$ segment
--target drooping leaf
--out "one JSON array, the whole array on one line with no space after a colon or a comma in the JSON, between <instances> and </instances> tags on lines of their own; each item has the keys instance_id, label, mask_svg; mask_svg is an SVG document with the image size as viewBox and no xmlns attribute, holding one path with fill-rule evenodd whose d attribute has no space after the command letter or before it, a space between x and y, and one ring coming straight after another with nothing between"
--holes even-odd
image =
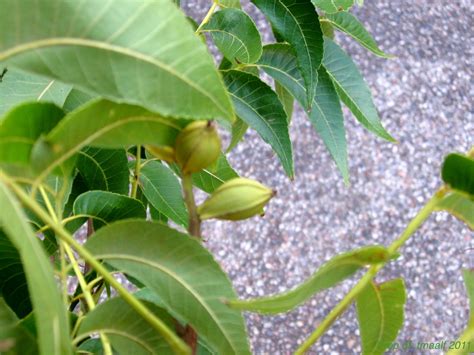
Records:
<instances>
[{"instance_id":1,"label":"drooping leaf","mask_svg":"<svg viewBox=\"0 0 474 355\"><path fill-rule=\"evenodd\" d=\"M61 108L71 89L71 85L66 85L54 80L44 78L36 75L28 74L12 69L8 69L3 78L0 84L0 121L2 116L8 111L19 104L25 102L35 101L52 102Z\"/></svg>"},{"instance_id":2,"label":"drooping leaf","mask_svg":"<svg viewBox=\"0 0 474 355\"><path fill-rule=\"evenodd\" d=\"M81 106L86 103L94 99L94 95L88 93L82 90L76 89L78 88L73 88L69 93L62 107L63 107L64 111L66 112L70 112Z\"/></svg>"},{"instance_id":3,"label":"drooping leaf","mask_svg":"<svg viewBox=\"0 0 474 355\"><path fill-rule=\"evenodd\" d=\"M175 174L166 166L155 161L147 161L142 167L140 171L139 182L144 195L152 206L161 213L178 224L182 225L186 227L188 224L188 215L183 198L181 186Z\"/></svg>"},{"instance_id":4,"label":"drooping leaf","mask_svg":"<svg viewBox=\"0 0 474 355\"><path fill-rule=\"evenodd\" d=\"M27 284L26 278L22 264L20 255L15 247L7 237L4 232L0 228L0 295L6 303L19 318L22 318L26 316L32 311L32 307Z\"/></svg>"},{"instance_id":5,"label":"drooping leaf","mask_svg":"<svg viewBox=\"0 0 474 355\"><path fill-rule=\"evenodd\" d=\"M160 335L150 328L148 323L127 303L119 297L115 297L106 301L98 306L84 317L80 325L75 341L78 342L90 335L99 332L106 334L109 339L114 350L121 354L174 354L167 343ZM143 302L148 308L171 328L174 328L173 319L163 310L158 308L153 303Z\"/></svg>"},{"instance_id":6,"label":"drooping leaf","mask_svg":"<svg viewBox=\"0 0 474 355\"><path fill-rule=\"evenodd\" d=\"M89 0L86 5L78 1L44 2L3 0L0 15L0 61L13 68L55 79L109 99L143 106L162 115L199 119L208 118L233 119L232 107L219 75L205 46L194 33L184 14L169 0L126 1L117 6L114 1ZM169 30L171 23L173 30Z\"/></svg>"},{"instance_id":7,"label":"drooping leaf","mask_svg":"<svg viewBox=\"0 0 474 355\"><path fill-rule=\"evenodd\" d=\"M436 207L439 210L444 210L450 213L467 224L470 229L474 230L474 200L466 196L461 193L455 191L444 197Z\"/></svg>"},{"instance_id":8,"label":"drooping leaf","mask_svg":"<svg viewBox=\"0 0 474 355\"><path fill-rule=\"evenodd\" d=\"M316 6L321 9L327 13L334 13L342 11L346 11L352 7L354 3L354 0L312 0L312 1L315 5Z\"/></svg>"},{"instance_id":9,"label":"drooping leaf","mask_svg":"<svg viewBox=\"0 0 474 355\"><path fill-rule=\"evenodd\" d=\"M338 255L324 264L308 279L300 285L291 290L277 295L245 300L228 300L227 304L232 308L255 312L265 314L275 314L290 311L305 301L312 296L321 291L334 286L343 280L351 276L364 266L376 263L387 261L389 257L387 250L383 247L379 246L371 246Z\"/></svg>"},{"instance_id":10,"label":"drooping leaf","mask_svg":"<svg viewBox=\"0 0 474 355\"><path fill-rule=\"evenodd\" d=\"M140 107L114 103L104 100L99 100L90 103L77 110L70 113L43 140L37 142L38 151L33 150L33 158L40 173L38 179L42 178L48 174L58 165L70 158L85 146L91 146L101 148L121 148L137 144L174 145L174 141L181 128L180 121L154 114Z\"/></svg>"},{"instance_id":11,"label":"drooping leaf","mask_svg":"<svg viewBox=\"0 0 474 355\"><path fill-rule=\"evenodd\" d=\"M362 292L358 296L356 300L357 312L362 344L362 353L375 355L384 354L385 350L396 340L397 335L403 324L404 314L404 307L406 299L406 294L403 279L399 278L380 284L370 282Z\"/></svg>"},{"instance_id":12,"label":"drooping leaf","mask_svg":"<svg viewBox=\"0 0 474 355\"><path fill-rule=\"evenodd\" d=\"M324 55L323 64L332 80L337 91L341 99L344 103L351 111L360 123L367 129L380 137L389 141L395 141L381 124L379 116L372 100L370 91L362 76L350 57L335 43L331 40L325 37Z\"/></svg>"},{"instance_id":13,"label":"drooping leaf","mask_svg":"<svg viewBox=\"0 0 474 355\"><path fill-rule=\"evenodd\" d=\"M246 64L256 62L259 58L262 52L262 47L260 35L252 19L244 12L238 9L234 9L228 8L215 12L212 16L209 22L202 27L202 31L210 33L214 42L219 49L228 60L234 63L242 63Z\"/></svg>"},{"instance_id":14,"label":"drooping leaf","mask_svg":"<svg viewBox=\"0 0 474 355\"><path fill-rule=\"evenodd\" d=\"M272 26L282 39L289 43L295 51L299 68L305 83L306 93L307 98L305 108L311 108L316 89L318 78L317 71L323 59L323 37L319 22L318 14L310 0L253 0L252 2L262 11L272 24Z\"/></svg>"},{"instance_id":15,"label":"drooping leaf","mask_svg":"<svg viewBox=\"0 0 474 355\"><path fill-rule=\"evenodd\" d=\"M36 141L42 134L46 134L57 125L64 115L63 111L55 105L50 103L26 103L16 107L8 113L0 123L0 164L4 164L25 165L29 164L31 151L33 146Z\"/></svg>"},{"instance_id":16,"label":"drooping leaf","mask_svg":"<svg viewBox=\"0 0 474 355\"><path fill-rule=\"evenodd\" d=\"M235 121L233 122L232 126L232 130L231 132L232 136L231 141L226 151L227 152L229 152L234 149L237 145L243 138L248 129L248 124L244 122L244 121L237 117Z\"/></svg>"},{"instance_id":17,"label":"drooping leaf","mask_svg":"<svg viewBox=\"0 0 474 355\"><path fill-rule=\"evenodd\" d=\"M224 80L227 86L235 108L237 116L258 132L264 141L271 145L271 146L279 158L287 175L292 178L294 174L292 148L288 130L288 123L284 109L275 92L267 85L254 75L234 70L225 73Z\"/></svg>"},{"instance_id":18,"label":"drooping leaf","mask_svg":"<svg viewBox=\"0 0 474 355\"><path fill-rule=\"evenodd\" d=\"M341 173L347 184L349 178L347 158L347 146L342 112L337 94L332 83L323 67L318 70L319 78L312 110L308 113L308 117L325 144ZM263 55L257 64L261 68L294 96L303 107L305 98L305 91L302 78L296 63L296 58L290 46L286 44L272 44L264 47Z\"/></svg>"},{"instance_id":19,"label":"drooping leaf","mask_svg":"<svg viewBox=\"0 0 474 355\"><path fill-rule=\"evenodd\" d=\"M105 191L89 191L80 195L75 201L73 207L73 211L75 216L83 215L95 220L94 226L96 230L105 224L124 219L135 218L146 218L146 213L145 208L141 201L122 195Z\"/></svg>"},{"instance_id":20,"label":"drooping leaf","mask_svg":"<svg viewBox=\"0 0 474 355\"><path fill-rule=\"evenodd\" d=\"M13 355L20 354L34 354L38 353L36 341L32 335L19 323L19 320L13 311L8 306L4 300L0 297L0 351L4 354L8 355L13 354Z\"/></svg>"},{"instance_id":21,"label":"drooping leaf","mask_svg":"<svg viewBox=\"0 0 474 355\"><path fill-rule=\"evenodd\" d=\"M236 298L231 283L210 254L197 240L161 224L142 221L124 221L112 224L101 229L87 241L85 246L95 257L102 259L113 267L126 273L137 279L159 296L167 310L171 310L192 326L211 348L219 354L250 354L244 323L240 313L225 306L219 299L224 298Z\"/></svg>"},{"instance_id":22,"label":"drooping leaf","mask_svg":"<svg viewBox=\"0 0 474 355\"><path fill-rule=\"evenodd\" d=\"M353 38L361 45L366 48L370 51L378 56L385 58L393 58L393 56L385 53L379 48L377 44L373 38L363 25L355 16L348 12L340 12L332 14L327 14L325 19L321 19L321 21L327 21L335 27Z\"/></svg>"},{"instance_id":23,"label":"drooping leaf","mask_svg":"<svg viewBox=\"0 0 474 355\"><path fill-rule=\"evenodd\" d=\"M38 239L33 233L19 204L4 184L0 181L0 205L2 209L0 216L0 223L7 236L19 252L26 275L30 295L34 310L40 351L45 354L72 354L71 344L69 336L70 332L68 319L61 296L56 284L53 271L46 254L42 248Z\"/></svg>"},{"instance_id":24,"label":"drooping leaf","mask_svg":"<svg viewBox=\"0 0 474 355\"><path fill-rule=\"evenodd\" d=\"M474 200L474 158L460 154L454 153L448 155L445 159L442 168L442 178L444 182L454 189L469 195Z\"/></svg>"}]
</instances>

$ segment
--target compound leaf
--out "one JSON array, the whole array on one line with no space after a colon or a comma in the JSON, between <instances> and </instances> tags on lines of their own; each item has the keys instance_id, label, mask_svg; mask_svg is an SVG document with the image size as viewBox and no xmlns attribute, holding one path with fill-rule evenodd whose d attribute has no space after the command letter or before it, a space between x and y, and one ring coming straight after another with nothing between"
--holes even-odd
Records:
<instances>
[{"instance_id":1,"label":"compound leaf","mask_svg":"<svg viewBox=\"0 0 474 355\"><path fill-rule=\"evenodd\" d=\"M289 43L295 51L299 68L305 83L306 93L307 98L305 108L311 108L316 89L318 78L317 71L322 62L323 56L323 35L319 23L318 15L313 5L310 0L251 0L265 15L271 23L274 30L279 36L283 40Z\"/></svg>"},{"instance_id":2,"label":"compound leaf","mask_svg":"<svg viewBox=\"0 0 474 355\"><path fill-rule=\"evenodd\" d=\"M257 77L251 74L235 70L231 70L225 73L224 79L233 102L238 117L259 133L263 140L271 146L279 158L287 175L292 178L294 174L291 140L290 142L289 134L288 121L284 109L275 92L266 84Z\"/></svg>"},{"instance_id":3,"label":"compound leaf","mask_svg":"<svg viewBox=\"0 0 474 355\"><path fill-rule=\"evenodd\" d=\"M381 124L380 119L372 99L370 91L361 74L352 60L338 45L328 38L325 38L324 56L323 63L342 101L351 111L360 123L367 129L380 137L389 141L395 141Z\"/></svg>"}]
</instances>

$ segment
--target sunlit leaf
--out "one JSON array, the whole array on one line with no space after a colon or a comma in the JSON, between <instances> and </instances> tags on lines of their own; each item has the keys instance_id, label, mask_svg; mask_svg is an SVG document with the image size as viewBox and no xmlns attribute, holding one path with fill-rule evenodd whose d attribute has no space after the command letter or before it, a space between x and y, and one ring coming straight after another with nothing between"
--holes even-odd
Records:
<instances>
[{"instance_id":1,"label":"sunlit leaf","mask_svg":"<svg viewBox=\"0 0 474 355\"><path fill-rule=\"evenodd\" d=\"M397 335L403 324L404 314L404 307L406 299L406 293L403 279L398 278L381 284L370 282L362 292L358 296L356 300L358 318L362 344L362 353L375 355L384 354L385 350L396 340Z\"/></svg>"},{"instance_id":2,"label":"sunlit leaf","mask_svg":"<svg viewBox=\"0 0 474 355\"><path fill-rule=\"evenodd\" d=\"M312 0L313 3L319 8L323 10L327 13L335 13L341 11L346 11L352 7L354 3L354 0Z\"/></svg>"},{"instance_id":3,"label":"sunlit leaf","mask_svg":"<svg viewBox=\"0 0 474 355\"><path fill-rule=\"evenodd\" d=\"M148 323L127 303L121 298L115 297L103 303L86 315L80 324L76 338L76 341L80 341L88 336L98 332L106 334L109 339L114 350L121 354L174 354L166 342L160 335L150 328ZM153 304L148 302L143 302L148 308L171 328L174 327L173 320L166 312L160 309Z\"/></svg>"},{"instance_id":4,"label":"sunlit leaf","mask_svg":"<svg viewBox=\"0 0 474 355\"><path fill-rule=\"evenodd\" d=\"M457 218L461 220L468 225L468 227L474 230L474 200L466 196L461 193L455 191L446 196L437 204L436 208L439 210L446 210Z\"/></svg>"},{"instance_id":5,"label":"sunlit leaf","mask_svg":"<svg viewBox=\"0 0 474 355\"><path fill-rule=\"evenodd\" d=\"M240 312L229 308L221 302L222 298L235 298L235 293L229 280L211 255L198 240L187 235L182 234L162 224L142 221L124 221L112 224L101 229L86 242L86 248L98 258L137 279L160 297L167 310L171 310L192 326L211 348L219 354L250 354L244 323Z\"/></svg>"},{"instance_id":6,"label":"sunlit leaf","mask_svg":"<svg viewBox=\"0 0 474 355\"><path fill-rule=\"evenodd\" d=\"M2 209L0 216L0 223L4 231L21 256L22 263L25 271L31 299L35 313L36 324L40 352L46 354L72 354L71 344L69 336L70 332L68 319L59 290L53 275L53 271L48 258L41 246L39 240L33 233L19 204L4 184L0 181L0 205Z\"/></svg>"},{"instance_id":7,"label":"sunlit leaf","mask_svg":"<svg viewBox=\"0 0 474 355\"><path fill-rule=\"evenodd\" d=\"M58 165L70 158L85 146L91 146L101 148L121 148L136 144L173 145L176 137L181 128L179 121L154 114L140 107L114 103L104 100L92 102L69 114L41 141L37 142L37 150L33 152L33 160L40 174L39 179L47 175Z\"/></svg>"},{"instance_id":8,"label":"sunlit leaf","mask_svg":"<svg viewBox=\"0 0 474 355\"><path fill-rule=\"evenodd\" d=\"M198 119L208 118L233 119L232 107L219 75L205 46L194 33L184 14L170 0L138 1L122 1L118 7L115 1L90 0L86 3L78 1L31 1L3 0L0 15L0 63L32 73L55 79L109 99L143 106L152 111L167 115ZM171 23L173 30L169 30Z\"/></svg>"}]
</instances>

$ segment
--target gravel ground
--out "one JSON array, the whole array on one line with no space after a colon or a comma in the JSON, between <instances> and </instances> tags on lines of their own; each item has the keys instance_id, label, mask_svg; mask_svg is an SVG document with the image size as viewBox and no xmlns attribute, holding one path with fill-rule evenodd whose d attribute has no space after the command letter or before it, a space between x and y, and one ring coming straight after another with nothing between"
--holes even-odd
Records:
<instances>
[{"instance_id":1,"label":"gravel ground","mask_svg":"<svg viewBox=\"0 0 474 355\"><path fill-rule=\"evenodd\" d=\"M396 237L440 184L439 171L443 156L452 151L466 152L474 142L474 124L472 74L474 9L471 1L366 0L364 7L354 11L374 36L382 49L397 56L394 60L378 59L341 34L338 39L358 64L372 90L384 124L399 141L397 145L384 142L367 132L345 111L351 180L350 187L345 186L321 141L300 109L296 111L291 129L296 167L296 181L290 182L285 176L275 156L254 132L247 133L245 141L230 155L230 161L241 175L257 179L278 190L278 195L269 206L265 218L235 223L214 222L205 224L208 245L231 277L240 296L244 298L266 295L286 290L300 283L325 261L335 254L364 245L378 243L387 245ZM462 267L474 267L473 234L460 222L445 213L438 213L430 218L402 250L403 257L390 265L377 276L378 282L398 276L405 278L408 295L404 326L398 341L431 342L456 339L468 320L468 306L461 275ZM246 315L252 348L255 354L289 354L307 337L354 283L354 280L317 295L303 306L287 314L271 317L250 314ZM361 349L355 311L351 307L312 349L313 354L329 353L340 354L358 353ZM210 2L187 0L187 10L200 19ZM268 27L262 15L246 4L265 33L264 40L270 41Z\"/></svg>"}]
</instances>

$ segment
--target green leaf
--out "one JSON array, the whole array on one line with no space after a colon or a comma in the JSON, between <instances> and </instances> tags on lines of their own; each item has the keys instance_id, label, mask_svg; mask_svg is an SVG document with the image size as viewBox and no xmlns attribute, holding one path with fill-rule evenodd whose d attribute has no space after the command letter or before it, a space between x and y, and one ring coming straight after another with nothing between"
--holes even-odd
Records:
<instances>
[{"instance_id":1,"label":"green leaf","mask_svg":"<svg viewBox=\"0 0 474 355\"><path fill-rule=\"evenodd\" d=\"M20 255L15 247L7 237L4 232L0 228L0 294L8 305L15 313L19 318L23 318L29 314L32 310L32 307L27 284L26 278L22 264Z\"/></svg>"},{"instance_id":2,"label":"green leaf","mask_svg":"<svg viewBox=\"0 0 474 355\"><path fill-rule=\"evenodd\" d=\"M74 216L83 215L94 219L98 223L93 223L96 230L100 228L100 226L119 220L131 218L146 218L146 211L144 206L141 201L122 195L105 191L89 191L80 195L75 201L73 207Z\"/></svg>"},{"instance_id":3,"label":"green leaf","mask_svg":"<svg viewBox=\"0 0 474 355\"><path fill-rule=\"evenodd\" d=\"M46 254L42 248L39 240L33 233L19 204L4 184L0 181L0 205L2 209L0 216L0 224L12 243L18 249L27 278L28 287L35 314L40 353L45 354L72 354L71 344L69 336L70 332L69 323L63 302L55 280L53 271Z\"/></svg>"},{"instance_id":4,"label":"green leaf","mask_svg":"<svg viewBox=\"0 0 474 355\"><path fill-rule=\"evenodd\" d=\"M129 183L128 160L124 149L102 149L86 147L79 152L76 162L76 167L79 173L83 178L86 184L88 190L102 190L127 195L129 190Z\"/></svg>"},{"instance_id":5,"label":"green leaf","mask_svg":"<svg viewBox=\"0 0 474 355\"><path fill-rule=\"evenodd\" d=\"M226 151L227 152L229 152L234 149L237 145L243 138L248 129L248 124L244 122L244 121L237 117L235 121L233 122L232 127L232 133L231 131L232 136L231 141Z\"/></svg>"},{"instance_id":6,"label":"green leaf","mask_svg":"<svg viewBox=\"0 0 474 355\"><path fill-rule=\"evenodd\" d=\"M104 100L92 102L69 114L42 141L36 142L40 149L32 154L37 167L41 172L38 179L42 178L48 174L58 165L70 158L85 146L91 146L101 148L123 148L131 145L142 144L166 145L173 146L175 139L181 128L181 122L152 113L140 107L114 103Z\"/></svg>"},{"instance_id":7,"label":"green leaf","mask_svg":"<svg viewBox=\"0 0 474 355\"><path fill-rule=\"evenodd\" d=\"M471 354L474 350L474 289L474 269L463 269L463 277L467 293L469 299L470 311L470 315L467 327L463 333L460 337L456 342L452 342L455 346L460 343L460 347L458 349L449 347L453 349L446 353L449 355L458 354Z\"/></svg>"},{"instance_id":8,"label":"green leaf","mask_svg":"<svg viewBox=\"0 0 474 355\"><path fill-rule=\"evenodd\" d=\"M335 13L341 11L346 11L352 7L354 3L354 0L312 0L313 4L327 13Z\"/></svg>"},{"instance_id":9,"label":"green leaf","mask_svg":"<svg viewBox=\"0 0 474 355\"><path fill-rule=\"evenodd\" d=\"M76 88L73 88L69 93L62 107L63 107L64 111L68 113L72 111L95 98L94 97L94 95L85 92Z\"/></svg>"},{"instance_id":10,"label":"green leaf","mask_svg":"<svg viewBox=\"0 0 474 355\"><path fill-rule=\"evenodd\" d=\"M321 266L311 277L301 284L289 291L277 295L245 300L230 300L226 303L232 308L255 312L265 314L274 314L287 312L293 309L320 291L330 288L352 275L364 266L381 262L387 261L389 256L386 248L379 246L370 246L338 255Z\"/></svg>"},{"instance_id":11,"label":"green leaf","mask_svg":"<svg viewBox=\"0 0 474 355\"><path fill-rule=\"evenodd\" d=\"M142 221L126 221L115 223L101 229L88 240L85 246L95 257L102 259L113 267L126 273L137 279L160 297L167 310L171 310L189 323L213 350L220 354L250 354L243 318L240 313L225 306L219 299L236 297L229 280L208 251L194 238L176 231L162 224Z\"/></svg>"},{"instance_id":12,"label":"green leaf","mask_svg":"<svg viewBox=\"0 0 474 355\"><path fill-rule=\"evenodd\" d=\"M2 116L11 109L21 103L29 101L35 101L52 102L61 108L71 89L71 86L63 84L55 80L47 79L36 75L28 74L13 69L9 69L2 79L0 86L0 97L2 98L0 102L0 121Z\"/></svg>"},{"instance_id":13,"label":"green leaf","mask_svg":"<svg viewBox=\"0 0 474 355\"><path fill-rule=\"evenodd\" d=\"M252 19L244 11L229 8L214 13L209 22L204 25L201 30L203 32L209 32L215 44L227 59L233 63L242 63L246 64L256 62L261 55L262 51L261 37Z\"/></svg>"},{"instance_id":14,"label":"green leaf","mask_svg":"<svg viewBox=\"0 0 474 355\"><path fill-rule=\"evenodd\" d=\"M188 224L188 215L183 198L181 186L175 174L168 168L164 165L156 161L148 161L141 167L139 179L140 186L149 203L157 210L164 215L175 222L186 227Z\"/></svg>"},{"instance_id":15,"label":"green leaf","mask_svg":"<svg viewBox=\"0 0 474 355\"><path fill-rule=\"evenodd\" d=\"M230 165L227 160L223 154L221 154L218 159L216 163L212 166L197 173L193 174L192 178L193 180L193 184L202 190L210 194L221 185L225 182L229 180L239 176L235 171Z\"/></svg>"},{"instance_id":16,"label":"green leaf","mask_svg":"<svg viewBox=\"0 0 474 355\"><path fill-rule=\"evenodd\" d=\"M19 320L12 310L10 310L8 306L2 298L0 298L0 351L4 354L8 355L23 354L37 354L38 352L36 341L32 335L19 323Z\"/></svg>"},{"instance_id":17,"label":"green leaf","mask_svg":"<svg viewBox=\"0 0 474 355\"><path fill-rule=\"evenodd\" d=\"M474 200L474 158L459 154L453 153L446 156L442 168L442 178L444 182L454 189L467 194Z\"/></svg>"},{"instance_id":18,"label":"green leaf","mask_svg":"<svg viewBox=\"0 0 474 355\"><path fill-rule=\"evenodd\" d=\"M356 302L358 319L361 337L363 354L383 354L388 347L396 340L397 335L403 324L404 312L404 307L406 299L405 285L402 278L398 278L381 284L377 284L370 282L357 298Z\"/></svg>"},{"instance_id":19,"label":"green leaf","mask_svg":"<svg viewBox=\"0 0 474 355\"><path fill-rule=\"evenodd\" d=\"M25 71L55 79L111 100L144 106L151 111L158 112L163 115L200 119L207 118L234 119L230 101L217 71L205 45L196 36L184 14L170 0L138 1L122 1L118 7L113 3L100 0L89 0L86 7L82 2L44 2L3 0L0 16L0 61ZM187 101L183 105L183 96Z\"/></svg>"},{"instance_id":20,"label":"green leaf","mask_svg":"<svg viewBox=\"0 0 474 355\"><path fill-rule=\"evenodd\" d=\"M311 108L316 89L318 78L317 71L322 62L323 56L323 37L319 22L318 14L310 0L295 1L293 0L252 0L253 3L264 13L271 23L272 26L282 39L289 43L295 51L299 68L301 72L305 84L307 99L304 106L306 108Z\"/></svg>"},{"instance_id":21,"label":"green leaf","mask_svg":"<svg viewBox=\"0 0 474 355\"><path fill-rule=\"evenodd\" d=\"M338 96L330 79L326 71L321 67L318 71L319 78L312 110L307 114L311 122L322 139L326 147L329 151L347 184L349 177L347 158L347 146L342 111L340 105ZM264 47L263 55L257 64L261 68L295 97L302 107L305 101L305 91L301 75L297 67L296 58L289 45L285 44L272 44Z\"/></svg>"},{"instance_id":22,"label":"green leaf","mask_svg":"<svg viewBox=\"0 0 474 355\"><path fill-rule=\"evenodd\" d=\"M8 113L0 123L0 163L3 164L25 165L29 164L31 151L34 144L41 135L46 134L53 129L64 116L63 111L53 104L47 103L27 103L16 107Z\"/></svg>"},{"instance_id":23,"label":"green leaf","mask_svg":"<svg viewBox=\"0 0 474 355\"><path fill-rule=\"evenodd\" d=\"M220 0L218 1L217 2L220 8L235 8L240 9L241 7L240 0Z\"/></svg>"},{"instance_id":24,"label":"green leaf","mask_svg":"<svg viewBox=\"0 0 474 355\"><path fill-rule=\"evenodd\" d=\"M327 21L335 27L353 38L361 45L376 55L385 58L393 58L393 56L386 53L379 49L378 45L370 34L363 25L355 16L348 12L339 12L334 14L327 14L325 19L321 19L320 22L325 22Z\"/></svg>"},{"instance_id":25,"label":"green leaf","mask_svg":"<svg viewBox=\"0 0 474 355\"><path fill-rule=\"evenodd\" d=\"M467 197L461 193L455 191L444 197L436 207L439 210L446 210L457 218L466 223L470 229L474 230L474 200Z\"/></svg>"},{"instance_id":26,"label":"green leaf","mask_svg":"<svg viewBox=\"0 0 474 355\"><path fill-rule=\"evenodd\" d=\"M231 70L225 73L224 79L233 102L238 117L258 132L264 141L271 145L281 162L285 171L290 178L294 177L294 172L291 141L289 137L287 117L282 105L274 91L266 84L254 75L235 70Z\"/></svg>"},{"instance_id":27,"label":"green leaf","mask_svg":"<svg viewBox=\"0 0 474 355\"><path fill-rule=\"evenodd\" d=\"M121 298L115 297L100 304L93 310L85 316L80 325L75 341L78 342L95 333L100 332L106 334L109 339L114 350L121 354L174 354L164 339L157 333L150 329L148 322L143 319L130 305ZM167 324L170 328L174 328L173 319L164 311L153 304L148 302L143 302L146 306L151 311Z\"/></svg>"},{"instance_id":28,"label":"green leaf","mask_svg":"<svg viewBox=\"0 0 474 355\"><path fill-rule=\"evenodd\" d=\"M341 99L344 103L351 111L360 123L367 129L380 137L389 141L394 142L395 140L383 127L372 99L370 91L362 76L350 57L335 43L331 40L325 37L325 44L323 64L332 80Z\"/></svg>"}]
</instances>

